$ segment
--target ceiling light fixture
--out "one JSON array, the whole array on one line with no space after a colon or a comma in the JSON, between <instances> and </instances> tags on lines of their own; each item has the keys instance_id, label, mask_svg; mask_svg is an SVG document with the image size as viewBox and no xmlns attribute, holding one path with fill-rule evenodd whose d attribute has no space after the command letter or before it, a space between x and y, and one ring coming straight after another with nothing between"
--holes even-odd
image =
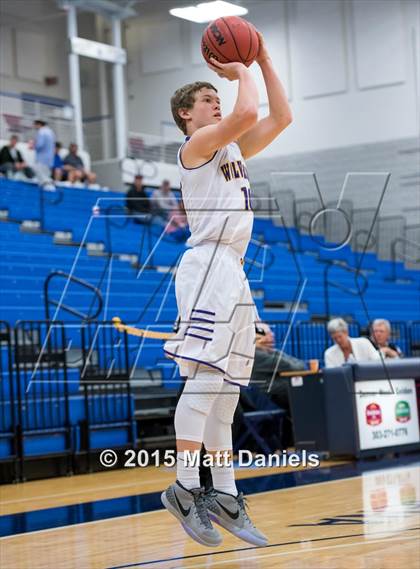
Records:
<instances>
[{"instance_id":1,"label":"ceiling light fixture","mask_svg":"<svg viewBox=\"0 0 420 569\"><path fill-rule=\"evenodd\" d=\"M203 23L211 21L220 17L233 16L241 16L247 14L248 10L241 6L220 0L216 0L211 2L201 3L195 6L191 6L180 8L176 8L169 10L170 14L177 17L198 23Z\"/></svg>"}]
</instances>

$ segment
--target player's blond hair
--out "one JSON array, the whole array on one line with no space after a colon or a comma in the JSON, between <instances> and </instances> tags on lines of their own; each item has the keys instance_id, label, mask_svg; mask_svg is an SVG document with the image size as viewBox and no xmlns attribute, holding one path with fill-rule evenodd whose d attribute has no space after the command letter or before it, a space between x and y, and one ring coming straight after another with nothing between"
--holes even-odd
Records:
<instances>
[{"instance_id":1,"label":"player's blond hair","mask_svg":"<svg viewBox=\"0 0 420 569\"><path fill-rule=\"evenodd\" d=\"M195 100L195 94L203 88L213 89L216 93L218 91L211 83L198 81L186 85L176 90L171 99L171 109L174 120L177 125L184 134L187 134L186 121L179 115L178 111L181 109L190 109L193 107Z\"/></svg>"}]
</instances>

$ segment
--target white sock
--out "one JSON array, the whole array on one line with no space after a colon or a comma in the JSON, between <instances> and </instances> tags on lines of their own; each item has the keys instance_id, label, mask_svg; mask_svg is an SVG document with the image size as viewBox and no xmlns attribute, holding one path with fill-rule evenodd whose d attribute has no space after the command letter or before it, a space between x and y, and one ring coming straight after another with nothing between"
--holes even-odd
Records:
<instances>
[{"instance_id":1,"label":"white sock","mask_svg":"<svg viewBox=\"0 0 420 569\"><path fill-rule=\"evenodd\" d=\"M197 461L197 464L193 466L191 464L191 460L187 463L185 462L184 457L184 452L177 452L177 479L185 488L189 490L200 487L199 468L199 461Z\"/></svg>"},{"instance_id":2,"label":"white sock","mask_svg":"<svg viewBox=\"0 0 420 569\"><path fill-rule=\"evenodd\" d=\"M236 487L234 471L232 460L230 466L227 465L219 466L216 465L211 467L211 471L214 489L223 492L230 494L236 497L239 494Z\"/></svg>"}]
</instances>

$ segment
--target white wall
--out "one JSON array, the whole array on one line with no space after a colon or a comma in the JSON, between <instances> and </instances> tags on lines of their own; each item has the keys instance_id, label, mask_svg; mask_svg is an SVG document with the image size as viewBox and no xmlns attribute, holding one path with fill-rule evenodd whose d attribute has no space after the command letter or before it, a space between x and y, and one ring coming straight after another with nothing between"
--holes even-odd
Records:
<instances>
[{"instance_id":1,"label":"white wall","mask_svg":"<svg viewBox=\"0 0 420 569\"><path fill-rule=\"evenodd\" d=\"M276 66L288 92L295 121L261 157L291 154L399 139L418 137L419 116L415 95L419 93L420 70L415 73L415 57L419 52L419 5L417 0L257 0L249 2L248 18L264 33ZM199 79L212 81L220 89L225 113L233 107L236 91L234 85L220 79L205 66L200 53L200 37L204 26L177 19L162 11L158 17L129 19L125 24L125 42L128 52L127 78L128 122L131 131L180 137L171 117L169 101L174 90L182 84ZM61 12L50 19L3 19L0 34L0 89L5 91L28 92L69 99L65 13ZM81 58L83 117L101 114L98 73L98 63ZM83 12L79 17L80 35L96 40L94 16ZM259 86L261 115L267 111L266 97L258 68L254 64L253 69ZM43 81L45 75L58 76L58 85L46 87ZM90 139L100 141L100 131Z\"/></svg>"},{"instance_id":2,"label":"white wall","mask_svg":"<svg viewBox=\"0 0 420 569\"><path fill-rule=\"evenodd\" d=\"M9 17L1 19L0 34L0 91L8 92L16 94L25 93L57 98L66 101L70 100L66 12L58 10L43 21L40 17L27 18ZM90 118L103 114L100 103L99 61L80 57L80 70L83 119ZM90 122L84 125L85 144L92 157L96 158L102 156L102 135L100 122ZM97 29L105 26L100 17L98 26L93 13L78 13L78 32L81 37L96 39ZM45 85L44 77L57 77L57 84L50 86ZM11 107L2 111L13 114L14 109ZM31 0L21 1L22 7L27 6ZM8 100L7 105L13 105L13 100ZM23 111L16 111L17 115Z\"/></svg>"},{"instance_id":3,"label":"white wall","mask_svg":"<svg viewBox=\"0 0 420 569\"><path fill-rule=\"evenodd\" d=\"M415 58L419 45L419 5L417 0L261 0L252 4L247 17L264 33L274 61L287 90L294 116L294 123L262 156L266 157L418 136L418 111L416 101L420 72L415 73ZM182 84L196 80L211 80L220 91L225 113L232 108L235 97L235 87L220 79L205 66L200 53L200 36L204 26L162 16L158 19L134 19L126 22L126 40L129 61L127 71L129 106L129 124L132 131L160 134L163 130L176 133L176 128L161 123L172 123L169 100L174 90ZM260 90L261 116L267 108L261 75L255 64L254 71Z\"/></svg>"},{"instance_id":4,"label":"white wall","mask_svg":"<svg viewBox=\"0 0 420 569\"><path fill-rule=\"evenodd\" d=\"M420 193L419 189L420 175L419 169L420 153L418 137L381 142L306 152L283 156L249 161L249 173L252 184L253 195L268 196L268 183L272 174L271 196L276 196L278 191L291 190L297 200L311 199L317 201L319 208L318 191L320 192L325 203L331 202L333 208L337 207L339 197L352 202L355 209L376 208L380 205L378 216L403 216L408 224L419 226L420 214ZM381 197L388 174L391 175L382 199ZM318 185L317 189L312 174L315 173Z\"/></svg>"},{"instance_id":5,"label":"white wall","mask_svg":"<svg viewBox=\"0 0 420 569\"><path fill-rule=\"evenodd\" d=\"M62 17L57 18L52 22L31 22L27 20L10 22L0 25L0 90L17 93L23 92L59 98L69 100L69 87L66 48L66 25L64 13ZM44 82L44 76L55 76L59 79L57 85L47 87Z\"/></svg>"}]
</instances>

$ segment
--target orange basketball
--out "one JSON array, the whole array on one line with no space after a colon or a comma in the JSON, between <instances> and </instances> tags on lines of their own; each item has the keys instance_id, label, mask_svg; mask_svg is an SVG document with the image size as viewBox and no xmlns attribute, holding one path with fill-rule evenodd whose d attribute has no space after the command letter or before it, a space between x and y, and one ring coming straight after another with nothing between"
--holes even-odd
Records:
<instances>
[{"instance_id":1,"label":"orange basketball","mask_svg":"<svg viewBox=\"0 0 420 569\"><path fill-rule=\"evenodd\" d=\"M229 16L216 19L209 24L205 30L202 37L201 48L204 59L209 62L212 57L222 63L235 62L240 62L248 67L254 62L259 50L259 39L255 28L252 24L241 18L236 16Z\"/></svg>"}]
</instances>

